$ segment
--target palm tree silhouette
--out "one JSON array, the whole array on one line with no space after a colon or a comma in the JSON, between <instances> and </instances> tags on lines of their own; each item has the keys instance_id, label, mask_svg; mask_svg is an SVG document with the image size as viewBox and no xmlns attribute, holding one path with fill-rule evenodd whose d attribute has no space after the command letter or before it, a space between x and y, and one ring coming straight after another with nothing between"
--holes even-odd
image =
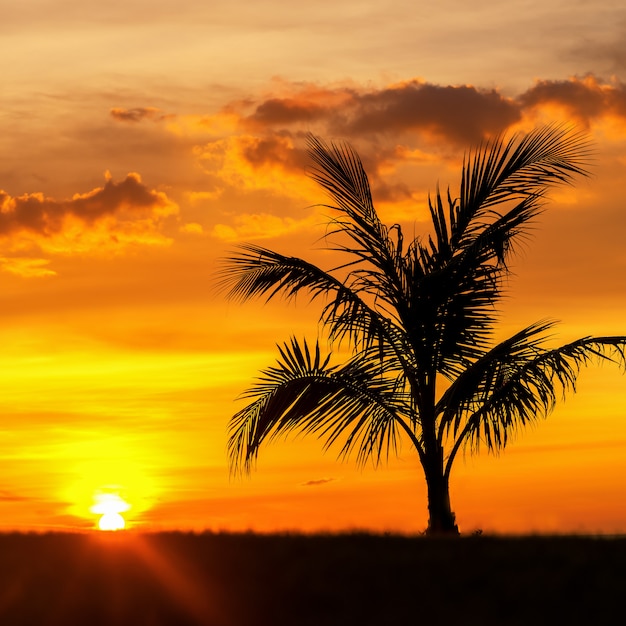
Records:
<instances>
[{"instance_id":1,"label":"palm tree silhouette","mask_svg":"<svg viewBox=\"0 0 626 626\"><path fill-rule=\"evenodd\" d=\"M493 335L504 279L511 273L507 261L515 243L527 235L530 222L543 210L547 191L557 184L571 184L576 175L587 175L588 142L582 134L565 126L549 126L507 139L500 136L469 153L463 164L459 198L438 192L428 200L434 233L426 239L416 238L406 243L400 225L386 226L380 220L373 203L368 178L359 157L347 143L328 143L310 134L307 147L314 166L310 176L328 192L334 217L329 220L327 248L346 255L347 261L327 271L297 257L287 256L253 244L244 244L221 266L220 283L232 299L246 300L257 296L293 298L302 291L322 302L320 324L326 329L330 347L349 343L352 355L343 363L335 366L319 347L294 338L279 347L280 358L243 395L250 403L230 418L228 451L232 473L249 472L263 442L293 430L313 434L325 441L324 448L338 444L341 458L354 452L360 464L372 459L375 464L398 450L401 440L408 440L417 452L427 485L429 534L459 533L449 496L450 472L461 447L476 452L482 444L492 452L504 448L511 432L548 415L561 393L574 391L580 368L592 361L608 360L626 364L626 336L586 337L554 349L546 346L552 322L537 322L494 345Z\"/></svg>"}]
</instances>

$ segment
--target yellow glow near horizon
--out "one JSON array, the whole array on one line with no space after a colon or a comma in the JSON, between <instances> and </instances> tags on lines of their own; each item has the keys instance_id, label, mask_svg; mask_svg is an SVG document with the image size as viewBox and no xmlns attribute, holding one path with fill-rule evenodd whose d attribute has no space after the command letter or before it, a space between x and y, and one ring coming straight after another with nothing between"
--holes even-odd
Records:
<instances>
[{"instance_id":1,"label":"yellow glow near horizon","mask_svg":"<svg viewBox=\"0 0 626 626\"><path fill-rule=\"evenodd\" d=\"M132 458L131 449L125 452L121 450L111 458L105 459L95 456L92 460L79 463L77 467L80 478L66 490L65 496L71 503L68 512L82 518L92 518L93 514L102 515L119 514L132 509L134 519L145 511L151 508L155 500L157 489L153 480L139 463ZM112 517L109 522L114 523ZM111 447L104 445L105 449ZM131 519L125 521L132 523Z\"/></svg>"}]
</instances>

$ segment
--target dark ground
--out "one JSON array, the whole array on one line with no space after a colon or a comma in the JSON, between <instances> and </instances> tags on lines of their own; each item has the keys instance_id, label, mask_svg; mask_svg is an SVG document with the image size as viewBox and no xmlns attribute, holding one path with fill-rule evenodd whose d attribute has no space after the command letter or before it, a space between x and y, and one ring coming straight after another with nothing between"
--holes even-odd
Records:
<instances>
[{"instance_id":1,"label":"dark ground","mask_svg":"<svg viewBox=\"0 0 626 626\"><path fill-rule=\"evenodd\" d=\"M0 624L9 626L192 625L220 626L449 625L475 626L542 625L610 625L626 623L626 538L554 537L513 538L481 536L447 539L356 534L324 535L184 534L180 533L138 534L125 532L90 534L0 534Z\"/></svg>"}]
</instances>

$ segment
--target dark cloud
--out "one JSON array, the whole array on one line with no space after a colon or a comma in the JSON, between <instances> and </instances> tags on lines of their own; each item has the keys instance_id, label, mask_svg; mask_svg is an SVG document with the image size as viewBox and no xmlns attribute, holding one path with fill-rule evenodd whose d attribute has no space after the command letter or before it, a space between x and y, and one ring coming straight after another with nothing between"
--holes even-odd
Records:
<instances>
[{"instance_id":1,"label":"dark cloud","mask_svg":"<svg viewBox=\"0 0 626 626\"><path fill-rule=\"evenodd\" d=\"M139 175L132 173L127 175L125 179L120 182L116 182L111 179L107 180L104 186L84 195L75 196L70 203L65 204L71 212L85 220L90 221L106 214L115 213L126 208L133 210L142 210L165 206L167 202L163 194L150 189L143 184Z\"/></svg>"},{"instance_id":2,"label":"dark cloud","mask_svg":"<svg viewBox=\"0 0 626 626\"><path fill-rule=\"evenodd\" d=\"M162 114L158 108L150 107L137 107L128 109L115 107L110 110L110 115L116 120L124 122L139 122L145 119L151 119L156 121L160 121L168 116Z\"/></svg>"},{"instance_id":3,"label":"dark cloud","mask_svg":"<svg viewBox=\"0 0 626 626\"><path fill-rule=\"evenodd\" d=\"M0 489L0 502L16 502L25 501L29 499L23 496L20 496L10 491L6 490Z\"/></svg>"},{"instance_id":4,"label":"dark cloud","mask_svg":"<svg viewBox=\"0 0 626 626\"><path fill-rule=\"evenodd\" d=\"M342 88L330 89L304 90L287 98L271 98L257 105L255 111L246 121L275 129L295 124L315 122L324 127L324 132L347 137L353 137L381 133L400 133L420 131L446 138L455 143L472 143L500 132L520 119L521 115L518 104L493 90L482 90L469 86L441 86L413 80L402 84L374 90L363 90Z\"/></svg>"},{"instance_id":5,"label":"dark cloud","mask_svg":"<svg viewBox=\"0 0 626 626\"><path fill-rule=\"evenodd\" d=\"M313 102L289 98L283 99L273 98L258 105L255 112L249 119L265 124L290 124L303 121L305 122L319 119L327 115L327 108Z\"/></svg>"},{"instance_id":6,"label":"dark cloud","mask_svg":"<svg viewBox=\"0 0 626 626\"><path fill-rule=\"evenodd\" d=\"M284 169L301 171L308 163L307 156L303 150L294 147L290 133L283 132L279 133L268 134L262 137L252 138L248 139L242 146L242 154L246 161L256 168L265 165L279 166Z\"/></svg>"},{"instance_id":7,"label":"dark cloud","mask_svg":"<svg viewBox=\"0 0 626 626\"><path fill-rule=\"evenodd\" d=\"M613 114L626 117L626 86L619 82L607 84L592 76L582 78L573 78L561 81L539 81L534 86L519 97L519 102L526 108L534 107L544 104L555 104L565 107L577 121L588 124L594 119L606 114Z\"/></svg>"},{"instance_id":8,"label":"dark cloud","mask_svg":"<svg viewBox=\"0 0 626 626\"><path fill-rule=\"evenodd\" d=\"M411 189L408 184L401 182L395 184L391 184L381 179L377 178L374 185L374 193L377 201L394 202L403 201L411 198L412 194Z\"/></svg>"},{"instance_id":9,"label":"dark cloud","mask_svg":"<svg viewBox=\"0 0 626 626\"><path fill-rule=\"evenodd\" d=\"M13 198L0 190L0 235L7 235L24 230L46 235L52 235L61 231L67 217L72 216L87 224L91 223L107 215L111 215L124 211L144 214L153 210L165 210L170 204L164 194L148 189L137 174L130 174L119 183L108 178L104 186L83 195L75 195L71 200L59 201L36 194L30 194Z\"/></svg>"},{"instance_id":10,"label":"dark cloud","mask_svg":"<svg viewBox=\"0 0 626 626\"><path fill-rule=\"evenodd\" d=\"M304 486L318 486L332 482L336 480L335 478L324 478L322 479L318 479L310 480L302 484Z\"/></svg>"},{"instance_id":11,"label":"dark cloud","mask_svg":"<svg viewBox=\"0 0 626 626\"><path fill-rule=\"evenodd\" d=\"M480 89L470 85L440 85L414 80L380 89L336 88L313 88L309 86L294 86L294 93L284 98L271 98L255 105L252 114L242 118L244 124L250 124L257 131L273 134L309 130L325 136L336 136L351 140L364 138L371 143L376 135L384 135L386 143L395 140L407 144L414 143L409 136L421 135L457 145L472 145L502 132L522 119L524 112L548 104L556 104L566 108L574 121L587 124L592 120L606 114L626 116L626 85L618 81L606 82L592 75L555 81L540 81L516 98L507 97L496 90ZM251 163L271 159L285 161L285 155L277 152L278 140L274 138L265 144L259 143L248 155Z\"/></svg>"},{"instance_id":12,"label":"dark cloud","mask_svg":"<svg viewBox=\"0 0 626 626\"><path fill-rule=\"evenodd\" d=\"M592 120L609 115L626 116L626 86L616 81L608 83L590 75L585 77L558 81L541 81L517 97L508 97L494 89L482 89L469 85L437 85L416 79L379 89L354 86L315 86L308 84L281 85L290 92L284 97L272 97L254 102L249 100L233 103L228 108L229 120L238 119L242 134L228 143L219 138L207 145L206 160L217 172L220 151L231 150L231 170L240 171L233 163L242 165L248 179L254 179L256 170L276 168L276 172L300 173L310 166L302 137L309 131L319 136L351 143L358 149L378 201L405 202L411 198L416 185L424 185L425 173L434 169L434 161L459 158L459 148L468 149L526 120L544 116L563 117L581 126L588 126ZM419 171L420 180L409 187L403 177L410 168Z\"/></svg>"},{"instance_id":13,"label":"dark cloud","mask_svg":"<svg viewBox=\"0 0 626 626\"><path fill-rule=\"evenodd\" d=\"M442 86L412 81L402 85L355 96L354 109L345 127L350 134L374 133L391 131L422 130L435 133L457 143L474 143L490 135L497 134L520 119L521 115L517 105L494 90L482 91L470 86Z\"/></svg>"},{"instance_id":14,"label":"dark cloud","mask_svg":"<svg viewBox=\"0 0 626 626\"><path fill-rule=\"evenodd\" d=\"M600 114L603 110L604 100L602 93L597 90L593 90L580 81L541 81L520 97L520 101L527 107L549 102L567 105L587 118L594 117Z\"/></svg>"}]
</instances>

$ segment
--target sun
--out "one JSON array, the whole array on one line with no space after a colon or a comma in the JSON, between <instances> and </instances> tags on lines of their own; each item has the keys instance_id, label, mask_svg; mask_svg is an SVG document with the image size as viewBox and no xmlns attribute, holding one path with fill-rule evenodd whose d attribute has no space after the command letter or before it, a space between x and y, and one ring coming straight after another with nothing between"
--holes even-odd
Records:
<instances>
[{"instance_id":1,"label":"sun","mask_svg":"<svg viewBox=\"0 0 626 626\"><path fill-rule=\"evenodd\" d=\"M143 455L119 439L106 439L98 440L98 449L88 445L85 449L79 447L80 454L86 457L92 454L92 458L86 458L75 464L70 470L75 480L68 481L59 497L68 503L68 513L80 520L86 520L96 532L103 526L120 526L119 517L108 517L99 524L100 518L109 513L115 513L123 517L126 529L142 526L142 514L152 508L160 491L156 482L144 463L132 458ZM79 525L84 528L84 523L76 521ZM110 459L111 450L116 452Z\"/></svg>"},{"instance_id":2,"label":"sun","mask_svg":"<svg viewBox=\"0 0 626 626\"><path fill-rule=\"evenodd\" d=\"M90 510L94 513L101 515L98 524L98 529L102 531L114 531L123 530L126 525L125 521L121 513L130 509L130 505L117 493L113 492L103 492L99 491L94 494L94 498L95 502Z\"/></svg>"},{"instance_id":3,"label":"sun","mask_svg":"<svg viewBox=\"0 0 626 626\"><path fill-rule=\"evenodd\" d=\"M125 527L125 521L121 514L113 512L103 514L98 522L98 529L104 531L112 531L123 530Z\"/></svg>"}]
</instances>

